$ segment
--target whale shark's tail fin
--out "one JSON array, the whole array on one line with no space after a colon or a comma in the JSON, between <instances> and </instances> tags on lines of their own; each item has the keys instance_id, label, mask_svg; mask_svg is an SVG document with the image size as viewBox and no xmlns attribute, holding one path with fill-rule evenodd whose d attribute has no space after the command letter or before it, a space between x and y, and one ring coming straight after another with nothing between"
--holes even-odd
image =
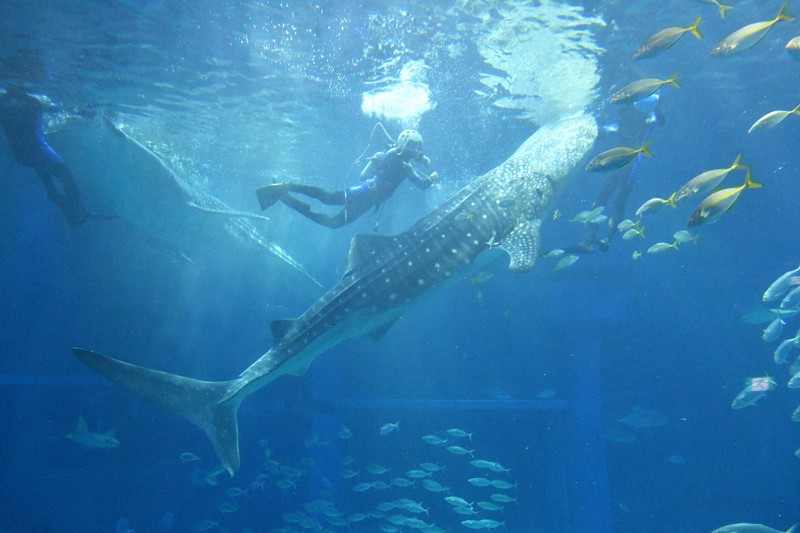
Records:
<instances>
[{"instance_id":1,"label":"whale shark's tail fin","mask_svg":"<svg viewBox=\"0 0 800 533\"><path fill-rule=\"evenodd\" d=\"M209 438L224 467L232 476L238 469L240 462L238 440L237 412L241 399L236 395L230 396L231 381L214 382L198 380L129 364L91 351L75 348L73 352L78 359L99 374L163 406L191 422L203 430Z\"/></svg>"}]
</instances>

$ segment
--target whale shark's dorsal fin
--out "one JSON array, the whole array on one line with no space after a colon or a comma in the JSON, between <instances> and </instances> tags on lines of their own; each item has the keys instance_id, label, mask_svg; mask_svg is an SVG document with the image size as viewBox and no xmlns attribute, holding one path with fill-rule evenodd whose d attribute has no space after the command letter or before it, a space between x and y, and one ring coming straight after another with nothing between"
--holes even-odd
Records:
<instances>
[{"instance_id":1,"label":"whale shark's dorsal fin","mask_svg":"<svg viewBox=\"0 0 800 533\"><path fill-rule=\"evenodd\" d=\"M379 260L383 257L394 252L397 246L397 240L393 237L375 235L361 234L355 236L351 241L348 257L348 263L345 275L346 276L366 264Z\"/></svg>"},{"instance_id":2,"label":"whale shark's dorsal fin","mask_svg":"<svg viewBox=\"0 0 800 533\"><path fill-rule=\"evenodd\" d=\"M510 257L510 262L509 267L512 271L519 272L525 272L531 269L534 265L538 254L539 238L539 234L541 223L541 219L534 219L519 221L511 232L501 240L498 246L507 252Z\"/></svg>"},{"instance_id":3,"label":"whale shark's dorsal fin","mask_svg":"<svg viewBox=\"0 0 800 533\"><path fill-rule=\"evenodd\" d=\"M273 336L273 342L277 343L286 336L287 333L292 327L296 321L295 319L280 319L276 320L273 320L270 324L271 331Z\"/></svg>"}]
</instances>

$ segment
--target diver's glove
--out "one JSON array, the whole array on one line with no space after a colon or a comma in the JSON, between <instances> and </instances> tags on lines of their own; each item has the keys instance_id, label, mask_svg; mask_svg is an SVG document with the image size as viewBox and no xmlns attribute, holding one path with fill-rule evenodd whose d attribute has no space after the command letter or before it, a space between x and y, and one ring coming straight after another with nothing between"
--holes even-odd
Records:
<instances>
[{"instance_id":1,"label":"diver's glove","mask_svg":"<svg viewBox=\"0 0 800 533\"><path fill-rule=\"evenodd\" d=\"M436 180L439 176L438 172L434 171L428 176L428 180L432 182Z\"/></svg>"}]
</instances>

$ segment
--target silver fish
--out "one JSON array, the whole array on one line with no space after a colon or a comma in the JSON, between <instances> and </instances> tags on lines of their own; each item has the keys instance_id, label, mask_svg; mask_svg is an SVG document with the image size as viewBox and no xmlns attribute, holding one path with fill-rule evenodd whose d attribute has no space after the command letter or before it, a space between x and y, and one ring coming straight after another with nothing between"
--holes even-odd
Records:
<instances>
[{"instance_id":1,"label":"silver fish","mask_svg":"<svg viewBox=\"0 0 800 533\"><path fill-rule=\"evenodd\" d=\"M786 44L785 48L787 52L790 56L799 61L800 61L800 36L798 36L793 38Z\"/></svg>"},{"instance_id":2,"label":"silver fish","mask_svg":"<svg viewBox=\"0 0 800 533\"><path fill-rule=\"evenodd\" d=\"M711 533L785 533L779 530L775 529L765 525L752 523L738 523L724 526L715 530ZM795 530L796 526L792 526L786 533L791 533Z\"/></svg>"},{"instance_id":3,"label":"silver fish","mask_svg":"<svg viewBox=\"0 0 800 533\"><path fill-rule=\"evenodd\" d=\"M610 97L610 103L618 103L634 102L647 97L659 90L663 86L668 84L678 88L680 87L676 80L678 74L676 71L672 76L665 80L654 78L650 78L638 80L626 86Z\"/></svg>"},{"instance_id":4,"label":"silver fish","mask_svg":"<svg viewBox=\"0 0 800 533\"><path fill-rule=\"evenodd\" d=\"M759 130L773 127L777 125L787 118L791 114L800 115L800 105L789 111L781 110L773 111L761 117L749 128L748 133L749 134Z\"/></svg>"},{"instance_id":5,"label":"silver fish","mask_svg":"<svg viewBox=\"0 0 800 533\"><path fill-rule=\"evenodd\" d=\"M777 384L770 376L763 377L748 378L745 388L736 396L731 405L732 409L741 409L753 405L769 391L775 388Z\"/></svg>"},{"instance_id":6,"label":"silver fish","mask_svg":"<svg viewBox=\"0 0 800 533\"><path fill-rule=\"evenodd\" d=\"M640 46L631 58L635 60L656 55L668 49L678 42L687 32L692 33L697 39L702 39L702 35L698 29L699 24L703 17L698 17L691 26L683 28L681 27L672 27L666 28L649 37L642 46Z\"/></svg>"},{"instance_id":7,"label":"silver fish","mask_svg":"<svg viewBox=\"0 0 800 533\"><path fill-rule=\"evenodd\" d=\"M792 350L796 343L799 337L796 337L783 340L776 349L774 353L774 362L779 365L785 364L787 362Z\"/></svg>"},{"instance_id":8,"label":"silver fish","mask_svg":"<svg viewBox=\"0 0 800 533\"><path fill-rule=\"evenodd\" d=\"M766 342L772 342L778 339L782 332L785 324L782 319L779 317L773 320L763 331L762 335L762 339Z\"/></svg>"},{"instance_id":9,"label":"silver fish","mask_svg":"<svg viewBox=\"0 0 800 533\"><path fill-rule=\"evenodd\" d=\"M800 286L797 286L788 293L783 299L779 307L781 310L786 311L796 308L800 305Z\"/></svg>"},{"instance_id":10,"label":"silver fish","mask_svg":"<svg viewBox=\"0 0 800 533\"><path fill-rule=\"evenodd\" d=\"M676 207L675 199L676 193L673 193L669 198L665 199L655 197L648 200L639 207L636 212L636 216L640 218L647 213L654 213L660 211L664 206L669 205L673 207Z\"/></svg>"},{"instance_id":11,"label":"silver fish","mask_svg":"<svg viewBox=\"0 0 800 533\"><path fill-rule=\"evenodd\" d=\"M741 154L739 154L731 166L726 168L713 169L705 171L696 176L690 180L679 189L675 195L675 202L697 194L703 194L711 191L719 185L731 171L742 169L746 169L748 166L741 164Z\"/></svg>"},{"instance_id":12,"label":"silver fish","mask_svg":"<svg viewBox=\"0 0 800 533\"><path fill-rule=\"evenodd\" d=\"M749 24L732 33L722 40L711 52L711 56L726 55L740 52L749 49L762 40L770 30L775 23L784 20L790 20L794 18L786 14L790 3L789 0L787 0L782 7L778 15L770 21L765 21Z\"/></svg>"},{"instance_id":13,"label":"silver fish","mask_svg":"<svg viewBox=\"0 0 800 533\"><path fill-rule=\"evenodd\" d=\"M772 301L781 297L793 284L796 276L800 275L800 265L797 268L786 272L777 278L766 290L762 298L764 302Z\"/></svg>"},{"instance_id":14,"label":"silver fish","mask_svg":"<svg viewBox=\"0 0 800 533\"><path fill-rule=\"evenodd\" d=\"M447 451L455 455L467 455L467 454L473 457L475 456L473 454L474 450L468 450L459 446L451 446L447 448Z\"/></svg>"},{"instance_id":15,"label":"silver fish","mask_svg":"<svg viewBox=\"0 0 800 533\"><path fill-rule=\"evenodd\" d=\"M451 435L452 436L459 438L467 437L471 442L473 433L468 433L465 431L461 429L457 428L452 428L447 430L447 433Z\"/></svg>"},{"instance_id":16,"label":"silver fish","mask_svg":"<svg viewBox=\"0 0 800 533\"><path fill-rule=\"evenodd\" d=\"M586 170L591 172L606 171L623 167L634 159L639 153L652 158L652 153L648 150L652 140L648 140L645 144L638 148L622 146L610 149L600 154L591 160L587 165Z\"/></svg>"},{"instance_id":17,"label":"silver fish","mask_svg":"<svg viewBox=\"0 0 800 533\"><path fill-rule=\"evenodd\" d=\"M678 242L676 241L672 243L659 242L652 245L648 248L647 253L660 253L670 249L678 250Z\"/></svg>"},{"instance_id":18,"label":"silver fish","mask_svg":"<svg viewBox=\"0 0 800 533\"><path fill-rule=\"evenodd\" d=\"M574 254L570 254L562 257L557 263L553 270L556 271L566 268L572 265L579 260L579 256Z\"/></svg>"}]
</instances>

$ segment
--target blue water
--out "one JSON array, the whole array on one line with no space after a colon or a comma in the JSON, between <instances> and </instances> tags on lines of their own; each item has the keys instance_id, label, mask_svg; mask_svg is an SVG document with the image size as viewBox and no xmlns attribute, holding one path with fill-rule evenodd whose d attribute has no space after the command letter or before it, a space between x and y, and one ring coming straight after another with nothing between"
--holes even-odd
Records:
<instances>
[{"instance_id":1,"label":"blue water","mask_svg":"<svg viewBox=\"0 0 800 533\"><path fill-rule=\"evenodd\" d=\"M129 220L93 221L71 230L32 174L0 147L0 287L3 348L0 363L0 532L120 531L294 531L389 531L387 517L398 512L451 531L467 531L462 520L495 519L512 532L709 532L731 522L763 523L784 531L800 519L800 425L789 420L800 393L787 388L788 369L771 361L775 344L761 340L763 325L742 322L771 281L799 264L800 117L748 136L748 127L767 112L797 106L800 66L782 48L799 31L797 22L779 22L760 44L736 57L709 57L712 46L740 26L775 17L781 1L739 2L723 21L712 5L685 1L587 2L584 14L606 22L592 27L600 54L597 96L587 108L602 124L619 121L620 133L601 135L589 154L641 140L629 117L604 101L626 82L679 71L680 87L661 90L664 124L654 130L651 159L645 159L627 207L629 216L651 196L665 197L703 170L728 167L739 152L765 187L744 191L734 210L700 231L699 243L631 260L631 254L684 228L698 197L645 218L647 240L615 240L609 252L586 255L569 268L553 273L553 259L542 259L529 274L509 273L504 258L484 268L492 275L485 283L462 282L413 308L381 340L351 339L318 359L303 378L282 378L249 398L239 411L242 468L232 480L224 472L212 486L205 477L219 464L208 441L194 426L88 371L70 353L77 345L142 365L207 379L231 379L271 346L270 321L299 315L342 275L353 234L400 232L472 179L504 161L537 126L481 95L480 73L495 72L477 52L476 18L449 9L420 2L132 2L6 2L0 26L1 85L17 83L52 100L51 127L106 115L170 164L180 178L238 210L257 212L253 190L275 179L303 179L334 188L356 182L347 169L367 145L376 118L361 111L363 92L389 84L403 61L425 60L425 84L435 105L416 122L441 183L425 193L404 185L382 210L343 229L327 230L278 205L252 226L303 264L319 285L264 250L244 252L240 242L196 233L168 243L156 242ZM516 499L500 512L475 508L476 516L457 515L438 493L415 487L352 491L357 483L401 477L424 461L446 467L432 478L472 503L502 492ZM543 221L543 251L581 241L585 228L568 220L591 206L603 178L580 169L555 203L562 217ZM629 56L651 33L668 26L685 26L702 14L702 41L689 36L658 57L633 63ZM769 375L779 384L753 407L735 411L729 406L749 377ZM66 438L82 415L95 433L115 430L119 448L86 449ZM335 521L402 497L421 502L429 514L396 510L341 526ZM492 473L421 439L431 433L511 470ZM497 490L468 483L475 476L509 481L516 488ZM634 428L619 421L638 409L649 413L649 427ZM76 169L108 154L99 148L67 162ZM108 158L109 179L137 175ZM509 16L511 2L487 13L495 22ZM81 191L89 207L103 206L87 185ZM799 321L788 319L782 338L795 335ZM393 136L409 124L383 120ZM472 440L447 435L453 427L473 433ZM368 474L370 463L391 468L387 474ZM399 421L399 430L381 436L382 425ZM183 463L182 452L194 452L201 460ZM741 184L741 173L729 176L726 187Z\"/></svg>"}]
</instances>

